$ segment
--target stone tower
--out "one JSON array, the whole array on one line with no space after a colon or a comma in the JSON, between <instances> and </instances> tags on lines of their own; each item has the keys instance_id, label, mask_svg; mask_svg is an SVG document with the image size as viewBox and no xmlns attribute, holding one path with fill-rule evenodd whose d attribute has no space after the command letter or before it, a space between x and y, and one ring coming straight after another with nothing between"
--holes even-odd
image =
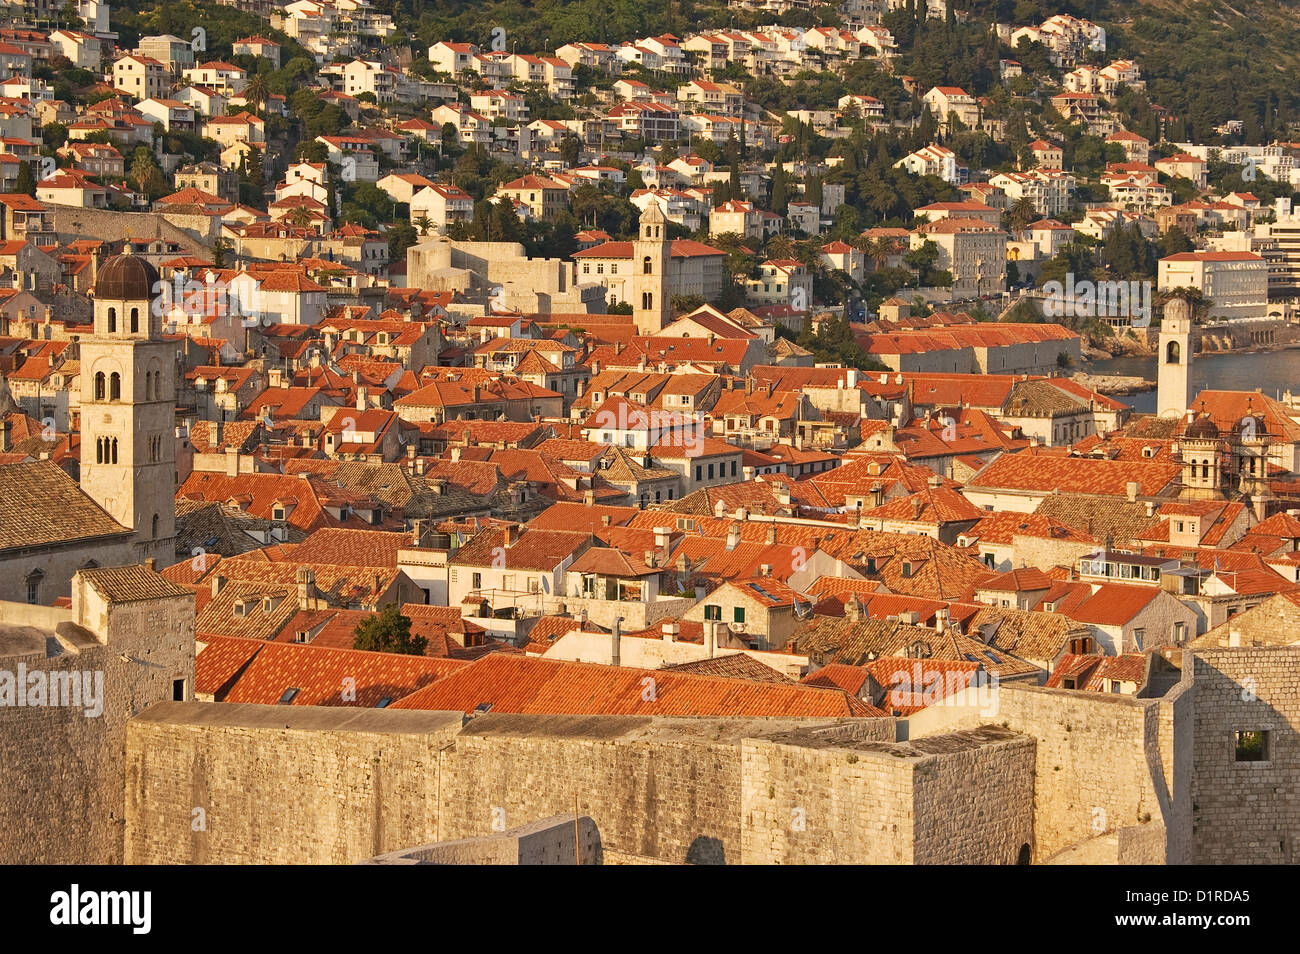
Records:
<instances>
[{"instance_id":1,"label":"stone tower","mask_svg":"<svg viewBox=\"0 0 1300 954\"><path fill-rule=\"evenodd\" d=\"M161 567L175 562L175 345L162 339L160 315L150 306L160 290L158 271L143 259L127 253L110 259L99 271L94 287L94 333L80 340L81 388L81 488L121 524L133 529L138 559L157 558Z\"/></svg>"},{"instance_id":2,"label":"stone tower","mask_svg":"<svg viewBox=\"0 0 1300 954\"><path fill-rule=\"evenodd\" d=\"M637 241L633 242L632 265L633 271L632 294L633 316L639 335L655 335L672 320L667 282L667 272L670 260L671 243L668 236L667 221L658 203L651 201L640 217Z\"/></svg>"},{"instance_id":3,"label":"stone tower","mask_svg":"<svg viewBox=\"0 0 1300 954\"><path fill-rule=\"evenodd\" d=\"M1175 298L1166 303L1159 337L1157 410L1160 417L1183 417L1191 403L1191 370L1193 357L1190 306L1185 300Z\"/></svg>"},{"instance_id":4,"label":"stone tower","mask_svg":"<svg viewBox=\"0 0 1300 954\"><path fill-rule=\"evenodd\" d=\"M1223 439L1217 427L1203 408L1199 414L1193 409L1187 410L1182 434L1178 440L1178 452L1182 467L1181 480L1182 486L1181 497L1197 499L1216 499L1223 496L1223 482L1220 464L1223 451Z\"/></svg>"}]
</instances>

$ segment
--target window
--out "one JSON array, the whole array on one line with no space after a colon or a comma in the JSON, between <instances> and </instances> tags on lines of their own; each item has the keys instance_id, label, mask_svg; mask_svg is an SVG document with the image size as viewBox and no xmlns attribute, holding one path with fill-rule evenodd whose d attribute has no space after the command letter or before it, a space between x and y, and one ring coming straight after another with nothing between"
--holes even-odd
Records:
<instances>
[{"instance_id":1,"label":"window","mask_svg":"<svg viewBox=\"0 0 1300 954\"><path fill-rule=\"evenodd\" d=\"M300 688L296 687L292 687L287 689L280 698L278 704L282 704L287 705L292 703L300 691Z\"/></svg>"},{"instance_id":2,"label":"window","mask_svg":"<svg viewBox=\"0 0 1300 954\"><path fill-rule=\"evenodd\" d=\"M471 582L472 588L476 590L481 588L482 584L482 578L481 573L476 572L472 573Z\"/></svg>"},{"instance_id":3,"label":"window","mask_svg":"<svg viewBox=\"0 0 1300 954\"><path fill-rule=\"evenodd\" d=\"M185 679L175 679L172 683L172 695L173 701L181 702L185 701Z\"/></svg>"},{"instance_id":4,"label":"window","mask_svg":"<svg viewBox=\"0 0 1300 954\"><path fill-rule=\"evenodd\" d=\"M697 465L695 469L695 478L697 482L703 479L703 469L702 465Z\"/></svg>"},{"instance_id":5,"label":"window","mask_svg":"<svg viewBox=\"0 0 1300 954\"><path fill-rule=\"evenodd\" d=\"M745 607L735 607L733 610L733 622L742 624L745 623Z\"/></svg>"},{"instance_id":6,"label":"window","mask_svg":"<svg viewBox=\"0 0 1300 954\"><path fill-rule=\"evenodd\" d=\"M704 608L704 616L705 620L721 621L721 605L706 605Z\"/></svg>"},{"instance_id":7,"label":"window","mask_svg":"<svg viewBox=\"0 0 1300 954\"><path fill-rule=\"evenodd\" d=\"M119 373L114 372L110 375L109 384L109 394L110 400L119 400L121 397L121 377Z\"/></svg>"},{"instance_id":8,"label":"window","mask_svg":"<svg viewBox=\"0 0 1300 954\"><path fill-rule=\"evenodd\" d=\"M132 308L130 312L130 332L135 333L139 331L139 308Z\"/></svg>"},{"instance_id":9,"label":"window","mask_svg":"<svg viewBox=\"0 0 1300 954\"><path fill-rule=\"evenodd\" d=\"M708 478L713 480L714 476L714 465L709 463L708 468Z\"/></svg>"},{"instance_id":10,"label":"window","mask_svg":"<svg viewBox=\"0 0 1300 954\"><path fill-rule=\"evenodd\" d=\"M1144 628L1136 628L1134 631L1134 638L1136 646L1139 650L1143 648L1145 632Z\"/></svg>"},{"instance_id":11,"label":"window","mask_svg":"<svg viewBox=\"0 0 1300 954\"><path fill-rule=\"evenodd\" d=\"M95 400L104 400L106 392L106 378L104 372L96 372L94 379L94 394Z\"/></svg>"},{"instance_id":12,"label":"window","mask_svg":"<svg viewBox=\"0 0 1300 954\"><path fill-rule=\"evenodd\" d=\"M29 604L39 604L39 588L44 576L42 570L36 570L27 575L25 580L26 588L26 602Z\"/></svg>"},{"instance_id":13,"label":"window","mask_svg":"<svg viewBox=\"0 0 1300 954\"><path fill-rule=\"evenodd\" d=\"M109 308L107 314L107 329L110 333L116 331L117 315L115 308Z\"/></svg>"},{"instance_id":14,"label":"window","mask_svg":"<svg viewBox=\"0 0 1300 954\"><path fill-rule=\"evenodd\" d=\"M643 258L643 274L652 274L653 269L652 266L652 258L648 255Z\"/></svg>"},{"instance_id":15,"label":"window","mask_svg":"<svg viewBox=\"0 0 1300 954\"><path fill-rule=\"evenodd\" d=\"M1269 732L1265 730L1244 730L1235 732L1235 762L1269 762Z\"/></svg>"}]
</instances>

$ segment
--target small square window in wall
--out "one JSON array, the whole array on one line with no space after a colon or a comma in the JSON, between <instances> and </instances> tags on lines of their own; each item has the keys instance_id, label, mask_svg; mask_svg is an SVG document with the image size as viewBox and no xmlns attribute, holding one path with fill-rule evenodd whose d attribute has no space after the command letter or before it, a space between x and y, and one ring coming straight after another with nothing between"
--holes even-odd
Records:
<instances>
[{"instance_id":1,"label":"small square window in wall","mask_svg":"<svg viewBox=\"0 0 1300 954\"><path fill-rule=\"evenodd\" d=\"M1269 762L1269 737L1270 733L1266 730L1240 730L1235 733L1235 762Z\"/></svg>"}]
</instances>

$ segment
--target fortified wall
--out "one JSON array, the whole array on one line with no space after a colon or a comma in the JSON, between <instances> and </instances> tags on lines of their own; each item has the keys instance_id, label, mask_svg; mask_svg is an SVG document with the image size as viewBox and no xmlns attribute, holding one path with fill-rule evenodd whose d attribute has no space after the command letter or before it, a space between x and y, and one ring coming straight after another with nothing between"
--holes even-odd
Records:
<instances>
[{"instance_id":1,"label":"fortified wall","mask_svg":"<svg viewBox=\"0 0 1300 954\"><path fill-rule=\"evenodd\" d=\"M1197 649L1195 656L1195 774L1192 784L1192 820L1195 826L1191 861L1200 864L1300 864L1300 659L1300 646L1277 648L1231 648ZM1237 760L1237 733L1261 731L1264 735L1264 759Z\"/></svg>"},{"instance_id":2,"label":"fortified wall","mask_svg":"<svg viewBox=\"0 0 1300 954\"><path fill-rule=\"evenodd\" d=\"M171 649L156 642L101 644L52 619L31 620L37 633L56 627L60 640L97 659L131 690L115 696L111 726L125 728L125 758L111 729L86 729L45 709L0 713L0 755L17 770L0 803L5 860L153 863L348 863L457 842L457 851L507 851L464 840L492 838L562 816L589 818L597 828L605 863L991 863L1073 861L1133 863L1295 862L1300 818L1294 795L1300 782L1300 647L1186 650L1181 680L1158 699L1002 685L991 699L935 705L908 719L687 718L531 715L163 702L170 677L137 666L145 654L169 670ZM135 610L101 602L103 612L125 614L107 627L110 633L153 631L148 603ZM1264 758L1243 759L1238 733L1264 733ZM88 634L104 621L83 614Z\"/></svg>"},{"instance_id":3,"label":"fortified wall","mask_svg":"<svg viewBox=\"0 0 1300 954\"><path fill-rule=\"evenodd\" d=\"M128 720L154 703L190 693L194 676L194 595L140 566L81 571L73 580L71 609L0 602L0 761L4 778L0 788L0 864L109 864L123 861L124 751Z\"/></svg>"}]
</instances>

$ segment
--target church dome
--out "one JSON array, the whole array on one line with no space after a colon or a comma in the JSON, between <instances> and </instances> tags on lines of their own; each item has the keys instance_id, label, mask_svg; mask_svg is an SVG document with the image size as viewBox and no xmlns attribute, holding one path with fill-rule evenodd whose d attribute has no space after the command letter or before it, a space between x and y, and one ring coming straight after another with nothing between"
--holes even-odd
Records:
<instances>
[{"instance_id":1,"label":"church dome","mask_svg":"<svg viewBox=\"0 0 1300 954\"><path fill-rule=\"evenodd\" d=\"M127 253L110 258L99 270L94 287L94 297L99 300L118 301L150 301L158 291L159 273L153 265L141 257Z\"/></svg>"},{"instance_id":2,"label":"church dome","mask_svg":"<svg viewBox=\"0 0 1300 954\"><path fill-rule=\"evenodd\" d=\"M1190 439L1217 440L1221 434L1207 413L1202 412L1196 419L1189 423L1184 432L1184 437Z\"/></svg>"}]
</instances>

